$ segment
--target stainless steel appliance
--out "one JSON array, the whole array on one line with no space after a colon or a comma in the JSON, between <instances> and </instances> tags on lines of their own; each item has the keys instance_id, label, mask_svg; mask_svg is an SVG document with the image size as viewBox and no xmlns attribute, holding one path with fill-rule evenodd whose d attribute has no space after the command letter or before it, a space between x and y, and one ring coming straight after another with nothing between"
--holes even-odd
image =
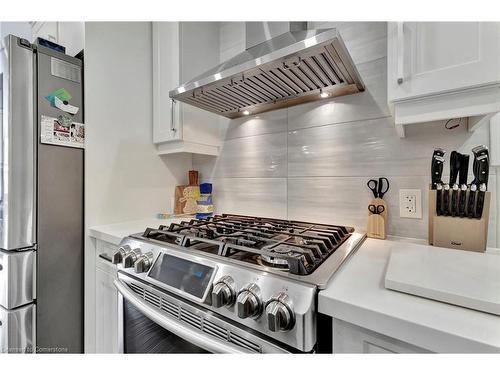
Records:
<instances>
[{"instance_id":1,"label":"stainless steel appliance","mask_svg":"<svg viewBox=\"0 0 500 375\"><path fill-rule=\"evenodd\" d=\"M114 281L119 293L119 333L121 351L126 353L177 352L256 353L319 352L318 330L327 331L317 313L317 295L348 256L354 252L366 236L350 227L234 215L221 215L205 220L192 220L156 229L147 228L145 232L124 238L119 249L113 256L113 262L119 265L118 278Z\"/></svg>"},{"instance_id":2,"label":"stainless steel appliance","mask_svg":"<svg viewBox=\"0 0 500 375\"><path fill-rule=\"evenodd\" d=\"M253 43L243 52L173 90L169 94L171 98L229 118L235 118L331 97L356 93L366 90L361 77L337 29L306 30L301 28L306 23L292 22L288 31L271 39L262 41L260 36L269 35L269 23L257 23L247 22L247 39L249 34L258 35L256 39L263 42L258 44ZM261 25L263 30L252 31Z\"/></svg>"},{"instance_id":3,"label":"stainless steel appliance","mask_svg":"<svg viewBox=\"0 0 500 375\"><path fill-rule=\"evenodd\" d=\"M41 143L42 117L83 123L82 61L38 45L34 45L23 39L10 35L0 42L0 129L1 133L0 156L0 352L83 352L83 166L84 150L80 148ZM59 88L71 94L71 105L80 109L72 116L55 105L46 97Z\"/></svg>"}]
</instances>

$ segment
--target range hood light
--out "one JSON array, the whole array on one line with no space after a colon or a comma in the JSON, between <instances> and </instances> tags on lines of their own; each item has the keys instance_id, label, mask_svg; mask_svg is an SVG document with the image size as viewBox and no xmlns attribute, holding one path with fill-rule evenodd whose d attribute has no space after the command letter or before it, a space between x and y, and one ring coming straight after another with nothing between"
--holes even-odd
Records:
<instances>
[{"instance_id":1,"label":"range hood light","mask_svg":"<svg viewBox=\"0 0 500 375\"><path fill-rule=\"evenodd\" d=\"M322 92L324 91L320 90L320 97L322 98L326 98L330 95L326 92Z\"/></svg>"},{"instance_id":2,"label":"range hood light","mask_svg":"<svg viewBox=\"0 0 500 375\"><path fill-rule=\"evenodd\" d=\"M241 113L243 113L243 115L248 115L251 113L247 110L245 110Z\"/></svg>"}]
</instances>

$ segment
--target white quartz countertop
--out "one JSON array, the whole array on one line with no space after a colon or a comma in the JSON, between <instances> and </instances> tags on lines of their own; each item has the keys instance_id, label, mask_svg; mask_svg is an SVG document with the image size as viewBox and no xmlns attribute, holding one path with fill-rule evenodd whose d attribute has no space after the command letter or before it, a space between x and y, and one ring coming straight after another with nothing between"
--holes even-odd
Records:
<instances>
[{"instance_id":1,"label":"white quartz countertop","mask_svg":"<svg viewBox=\"0 0 500 375\"><path fill-rule=\"evenodd\" d=\"M177 223L185 220L189 220L192 218L184 216L185 217L178 217L166 219L148 218L132 221L90 227L88 232L89 236L98 239L117 245L120 243L123 238L131 234L143 232L148 227L157 228L161 225L169 225L172 223Z\"/></svg>"},{"instance_id":2,"label":"white quartz countertop","mask_svg":"<svg viewBox=\"0 0 500 375\"><path fill-rule=\"evenodd\" d=\"M386 289L384 285L385 274L392 249L417 248L425 249L430 246L414 243L410 240L385 240L367 239L354 255L342 266L330 281L328 287L319 294L318 308L319 312L435 352L449 353L454 352L500 352L500 317L498 316ZM489 252L498 253L498 249L488 249Z\"/></svg>"}]
</instances>

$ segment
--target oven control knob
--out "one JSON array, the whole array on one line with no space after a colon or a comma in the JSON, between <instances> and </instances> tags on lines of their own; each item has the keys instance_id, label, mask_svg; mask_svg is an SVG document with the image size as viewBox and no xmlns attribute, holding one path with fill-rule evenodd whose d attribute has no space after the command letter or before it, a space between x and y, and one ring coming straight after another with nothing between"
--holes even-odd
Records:
<instances>
[{"instance_id":1,"label":"oven control knob","mask_svg":"<svg viewBox=\"0 0 500 375\"><path fill-rule=\"evenodd\" d=\"M126 253L122 260L122 266L125 268L129 268L133 266L136 261L137 261L141 254L140 248L136 248Z\"/></svg>"},{"instance_id":2,"label":"oven control knob","mask_svg":"<svg viewBox=\"0 0 500 375\"><path fill-rule=\"evenodd\" d=\"M114 264L118 264L122 262L123 258L131 249L129 245L125 245L123 246L122 246L113 254L112 259L112 263Z\"/></svg>"},{"instance_id":3,"label":"oven control knob","mask_svg":"<svg viewBox=\"0 0 500 375\"><path fill-rule=\"evenodd\" d=\"M262 303L260 297L260 289L256 284L252 283L245 287L239 292L236 303L237 307L237 315L243 319L251 317L255 319L261 315Z\"/></svg>"},{"instance_id":4,"label":"oven control knob","mask_svg":"<svg viewBox=\"0 0 500 375\"><path fill-rule=\"evenodd\" d=\"M292 305L292 301L288 295L282 292L277 295L273 297L268 301L266 303L265 313L267 317L268 325L269 330L273 332L283 331L287 331L291 329L295 322L295 318Z\"/></svg>"},{"instance_id":5,"label":"oven control knob","mask_svg":"<svg viewBox=\"0 0 500 375\"><path fill-rule=\"evenodd\" d=\"M224 276L216 282L213 287L212 292L212 306L218 308L225 306L229 306L233 305L235 299L235 295L234 280L229 276Z\"/></svg>"},{"instance_id":6,"label":"oven control knob","mask_svg":"<svg viewBox=\"0 0 500 375\"><path fill-rule=\"evenodd\" d=\"M134 269L136 273L140 273L147 272L150 268L152 266L153 260L153 252L149 252L142 255L140 255L134 264Z\"/></svg>"}]
</instances>

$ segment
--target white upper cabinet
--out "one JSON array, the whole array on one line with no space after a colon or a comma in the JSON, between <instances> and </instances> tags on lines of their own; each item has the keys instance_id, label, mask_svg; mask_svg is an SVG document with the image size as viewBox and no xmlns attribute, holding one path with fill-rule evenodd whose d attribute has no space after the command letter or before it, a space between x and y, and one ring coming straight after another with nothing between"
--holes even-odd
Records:
<instances>
[{"instance_id":1,"label":"white upper cabinet","mask_svg":"<svg viewBox=\"0 0 500 375\"><path fill-rule=\"evenodd\" d=\"M218 115L169 99L169 91L176 88L181 84L205 72L219 63L219 25L214 22L153 22L153 141L157 146L158 154L186 153L193 153L218 156L222 133L221 120Z\"/></svg>"},{"instance_id":2,"label":"white upper cabinet","mask_svg":"<svg viewBox=\"0 0 500 375\"><path fill-rule=\"evenodd\" d=\"M66 47L66 55L74 56L84 49L84 22L32 22L32 37L34 42L38 36L39 37L61 45Z\"/></svg>"},{"instance_id":3,"label":"white upper cabinet","mask_svg":"<svg viewBox=\"0 0 500 375\"><path fill-rule=\"evenodd\" d=\"M400 125L461 117L484 116L500 110L500 23L488 22L389 22L388 27L388 100L392 107L396 124ZM479 121L475 117L472 122Z\"/></svg>"},{"instance_id":4,"label":"white upper cabinet","mask_svg":"<svg viewBox=\"0 0 500 375\"><path fill-rule=\"evenodd\" d=\"M180 43L179 22L153 22L152 30L153 54L153 137L154 143L159 143L181 139L182 128L179 103L175 102L169 98L169 91L179 86L180 72L179 67L180 63L179 56L179 49Z\"/></svg>"}]
</instances>

